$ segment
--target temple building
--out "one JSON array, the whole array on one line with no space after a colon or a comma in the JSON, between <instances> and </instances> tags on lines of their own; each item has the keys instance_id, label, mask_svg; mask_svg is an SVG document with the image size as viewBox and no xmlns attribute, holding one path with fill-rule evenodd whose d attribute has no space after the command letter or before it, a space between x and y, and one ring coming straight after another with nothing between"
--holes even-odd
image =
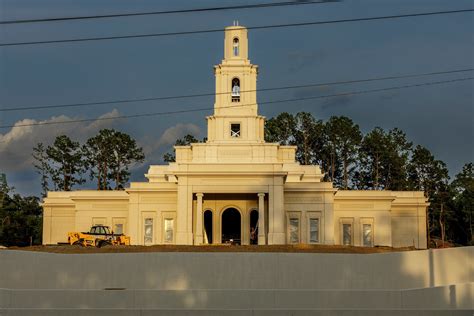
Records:
<instances>
[{"instance_id":1,"label":"temple building","mask_svg":"<svg viewBox=\"0 0 474 316\"><path fill-rule=\"evenodd\" d=\"M426 211L428 204L423 192L376 190L337 190L331 182L324 182L320 167L315 165L300 165L295 159L296 147L264 142L264 117L258 114L257 95L258 66L251 64L248 58L248 32L244 26L232 26L225 29L224 60L214 68L216 89L214 113L207 117L208 137L206 143L194 143L188 146L175 146L176 162L165 165L151 165L146 176L148 182L134 182L124 191L81 190L66 192L49 192L43 203L43 244L52 244L67 241L68 231L88 231L91 225L100 224L110 226L115 233L124 233L131 237L131 243L136 245L173 244L193 245L229 243L247 244L315 244L369 246L413 246L426 249Z\"/></svg>"}]
</instances>

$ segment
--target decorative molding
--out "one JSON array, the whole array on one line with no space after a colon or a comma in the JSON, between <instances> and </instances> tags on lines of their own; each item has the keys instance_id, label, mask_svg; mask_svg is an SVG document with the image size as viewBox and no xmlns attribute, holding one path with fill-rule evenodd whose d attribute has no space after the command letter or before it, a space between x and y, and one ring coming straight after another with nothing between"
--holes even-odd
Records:
<instances>
[{"instance_id":1,"label":"decorative molding","mask_svg":"<svg viewBox=\"0 0 474 316\"><path fill-rule=\"evenodd\" d=\"M346 209L344 210L350 209L365 210L372 209L376 208L374 204L340 204L338 205L340 209Z\"/></svg>"},{"instance_id":2,"label":"decorative molding","mask_svg":"<svg viewBox=\"0 0 474 316\"><path fill-rule=\"evenodd\" d=\"M285 203L321 203L323 202L323 198L321 197L287 197L284 199Z\"/></svg>"}]
</instances>

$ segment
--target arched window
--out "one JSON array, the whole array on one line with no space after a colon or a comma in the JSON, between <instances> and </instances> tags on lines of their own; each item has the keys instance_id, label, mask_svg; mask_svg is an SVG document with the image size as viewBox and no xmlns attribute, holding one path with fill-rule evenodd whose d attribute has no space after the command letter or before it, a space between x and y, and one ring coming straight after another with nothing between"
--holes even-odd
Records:
<instances>
[{"instance_id":1,"label":"arched window","mask_svg":"<svg viewBox=\"0 0 474 316\"><path fill-rule=\"evenodd\" d=\"M233 41L233 56L239 56L239 40L238 38L234 38Z\"/></svg>"},{"instance_id":2,"label":"arched window","mask_svg":"<svg viewBox=\"0 0 474 316\"><path fill-rule=\"evenodd\" d=\"M232 88L231 90L232 102L240 102L240 80L237 78L233 78L232 81Z\"/></svg>"}]
</instances>

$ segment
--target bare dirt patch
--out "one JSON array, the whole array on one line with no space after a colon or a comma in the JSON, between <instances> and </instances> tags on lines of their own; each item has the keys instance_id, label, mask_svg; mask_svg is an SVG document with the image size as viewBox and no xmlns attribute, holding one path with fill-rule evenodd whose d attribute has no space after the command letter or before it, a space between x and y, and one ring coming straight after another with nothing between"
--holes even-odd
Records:
<instances>
[{"instance_id":1,"label":"bare dirt patch","mask_svg":"<svg viewBox=\"0 0 474 316\"><path fill-rule=\"evenodd\" d=\"M239 245L205 245L199 246L177 245L130 246L110 246L102 248L74 246L66 245L53 245L49 246L13 247L4 250L13 250L32 251L65 254L111 253L168 252L250 252L261 253L270 252L293 253L344 253L365 254L408 251L417 249L411 247L402 248L380 247L361 247L343 246L321 245L263 245L259 246Z\"/></svg>"}]
</instances>

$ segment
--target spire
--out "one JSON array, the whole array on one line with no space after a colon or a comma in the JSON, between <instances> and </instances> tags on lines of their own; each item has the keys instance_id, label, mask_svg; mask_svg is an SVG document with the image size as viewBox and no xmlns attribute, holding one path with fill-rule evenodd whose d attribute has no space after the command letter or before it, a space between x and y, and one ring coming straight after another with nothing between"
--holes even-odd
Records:
<instances>
[{"instance_id":1,"label":"spire","mask_svg":"<svg viewBox=\"0 0 474 316\"><path fill-rule=\"evenodd\" d=\"M236 19L234 22L233 20L233 26L225 27L225 37L224 60L227 61L238 61L236 60L244 61L248 61L248 39L247 35L248 31L245 27L239 25L239 23Z\"/></svg>"},{"instance_id":2,"label":"spire","mask_svg":"<svg viewBox=\"0 0 474 316\"><path fill-rule=\"evenodd\" d=\"M208 117L208 142L263 142L263 130L264 118L258 115L256 96L256 86L258 70L258 66L251 64L248 58L248 44L247 29L239 25L238 21L234 21L233 26L225 27L225 34L224 57L221 64L215 66L216 90L216 95L214 109L214 115Z\"/></svg>"}]
</instances>

